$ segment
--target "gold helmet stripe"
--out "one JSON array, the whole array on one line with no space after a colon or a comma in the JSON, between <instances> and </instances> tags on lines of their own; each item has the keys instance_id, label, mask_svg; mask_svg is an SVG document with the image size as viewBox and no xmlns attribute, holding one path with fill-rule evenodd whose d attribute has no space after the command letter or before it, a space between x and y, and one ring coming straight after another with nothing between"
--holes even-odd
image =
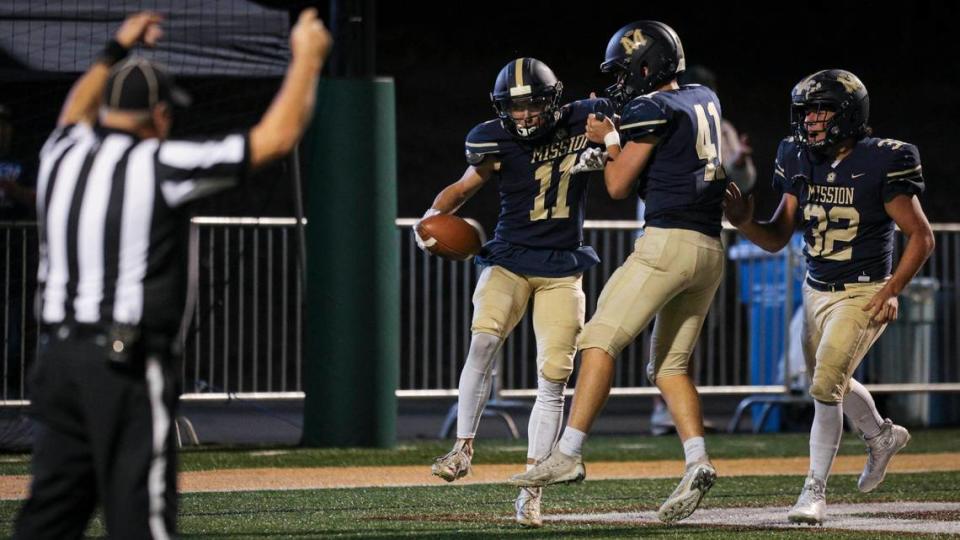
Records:
<instances>
[{"instance_id":1,"label":"gold helmet stripe","mask_svg":"<svg viewBox=\"0 0 960 540\"><path fill-rule=\"evenodd\" d=\"M514 71L515 85L510 90L510 96L521 96L529 94L533 91L530 86L525 84L523 74L523 65L526 58L520 58L515 61Z\"/></svg>"}]
</instances>

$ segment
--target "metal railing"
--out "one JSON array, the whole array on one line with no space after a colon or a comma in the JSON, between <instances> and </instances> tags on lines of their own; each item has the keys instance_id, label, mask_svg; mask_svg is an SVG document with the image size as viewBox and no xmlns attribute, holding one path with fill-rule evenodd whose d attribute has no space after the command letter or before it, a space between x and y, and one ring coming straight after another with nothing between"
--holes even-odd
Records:
<instances>
[{"instance_id":1,"label":"metal railing","mask_svg":"<svg viewBox=\"0 0 960 540\"><path fill-rule=\"evenodd\" d=\"M198 266L192 323L182 336L184 400L263 399L302 399L303 320L301 275L294 232L296 220L292 218L238 218L196 217L191 220L191 231L196 247L192 249Z\"/></svg>"},{"instance_id":2,"label":"metal railing","mask_svg":"<svg viewBox=\"0 0 960 540\"><path fill-rule=\"evenodd\" d=\"M409 228L415 219L396 220L402 234L402 294L408 311L402 319L401 334L404 340L398 396L410 398L427 398L457 395L458 376L469 346L473 288L478 272L471 262L453 262L426 255L417 248ZM696 378L706 394L783 393L783 384L750 385L747 357L747 329L744 324L746 316L737 299L737 271L730 263L694 352L693 363ZM601 288L609 277L632 251L640 223L633 221L586 221L585 243L594 246L603 261L585 273L583 283L587 301L587 319L594 312ZM504 364L501 395L505 397L534 397L536 384L536 345L529 310L503 345ZM646 378L645 361L649 354L652 323L631 346L624 350L618 363L611 395L653 395L659 392ZM724 231L726 242L732 237L732 232ZM573 382L566 391L572 393Z\"/></svg>"},{"instance_id":3,"label":"metal railing","mask_svg":"<svg viewBox=\"0 0 960 540\"><path fill-rule=\"evenodd\" d=\"M936 242L933 254L900 296L900 318L894 323L890 324L858 370L858 376L872 383L867 386L874 393L960 391L960 223L941 224L932 224ZM901 253L905 244L905 237L896 234L895 257Z\"/></svg>"},{"instance_id":4,"label":"metal railing","mask_svg":"<svg viewBox=\"0 0 960 540\"><path fill-rule=\"evenodd\" d=\"M36 341L36 326L32 308L36 286L37 242L37 231L34 223L0 222L0 260L3 264L0 274L3 278L0 301L0 326L2 341L0 348L0 377L0 405L25 405L26 383L28 360L32 360Z\"/></svg>"},{"instance_id":5,"label":"metal railing","mask_svg":"<svg viewBox=\"0 0 960 540\"><path fill-rule=\"evenodd\" d=\"M410 312L402 321L401 334L406 341L401 360L401 382L397 394L404 398L428 398L457 395L458 375L466 356L470 338L471 300L477 270L471 262L446 261L423 253L417 248L410 228L417 220L396 220L405 237L401 243L403 280L401 291ZM784 394L784 384L751 384L749 364L745 359L747 337L743 311L737 301L737 277L728 271L717 293L717 299L705 322L699 344L694 350L693 366L703 394ZM499 376L495 378L491 404L515 404L503 399L535 397L536 393L536 339L533 332L532 317L529 310L504 343L498 361ZM641 223L633 221L589 221L585 223L585 242L597 250L602 262L585 273L583 283L587 304L587 319L594 313L602 286L632 251ZM649 354L652 323L622 354L617 364L611 396L657 395L659 391L646 378L645 361ZM448 437L457 412L452 408L440 432L440 437ZM573 377L565 392L571 396L579 370L575 367ZM781 324L777 335L782 338L785 325ZM449 337L438 336L431 331L449 333ZM773 359L764 362L773 371ZM729 241L733 232L727 231L724 238ZM792 258L781 265L794 265ZM516 438L515 428L509 427ZM437 387L438 381L446 387Z\"/></svg>"},{"instance_id":6,"label":"metal railing","mask_svg":"<svg viewBox=\"0 0 960 540\"><path fill-rule=\"evenodd\" d=\"M195 243L197 296L192 325L183 337L185 400L201 400L302 398L303 329L301 276L296 257L295 219L225 218L193 218L191 229ZM793 310L793 284L799 258L790 255L778 263L750 266L743 259L727 260L726 273L693 354L693 374L703 394L775 394L788 392L788 383L773 372L786 368L780 345L791 339L788 327ZM410 228L415 219L399 219L397 233L401 258L401 354L397 395L402 398L456 396L459 372L469 347L472 294L479 270L470 262L452 262L423 254L416 246ZM911 299L909 290L903 296L902 320L890 326L858 374L874 392L960 392L960 224L935 224L937 250L918 276L936 284L933 300ZM34 354L36 327L32 314L36 261L36 233L33 223L0 223L0 254L2 347L0 351L0 405L25 405L25 374ZM604 282L632 250L639 222L587 221L585 241L596 248L603 262L583 276L590 317ZM535 341L529 315L517 327L503 348L504 366L500 379L503 397L533 397L536 383ZM645 378L645 362L649 352L651 326L623 353L617 364L613 395L649 395L657 392ZM750 328L751 309L758 306L782 314L775 324L760 316L757 328ZM905 357L907 366L923 363L918 369L893 371L891 367ZM726 229L723 239L729 248L735 246L737 233ZM754 283L768 283L769 287L757 289ZM765 338L762 347L756 340L757 335Z\"/></svg>"},{"instance_id":7,"label":"metal railing","mask_svg":"<svg viewBox=\"0 0 960 540\"><path fill-rule=\"evenodd\" d=\"M693 375L702 394L785 394L791 390L786 351L794 337L789 330L803 278L802 254L797 248L780 257L767 255L754 246L734 248L740 236L728 226L722 234L728 254L724 276L692 356ZM470 337L471 296L478 272L471 262L452 262L425 255L417 249L410 228L416 219L397 219L401 235L402 269L402 297L406 305L401 328L403 340L398 397L427 398L457 395L457 377L465 359ZM905 380L889 373L889 362L865 361L858 374L873 392L960 392L960 331L960 224L933 224L938 250L918 276L937 282L936 315L922 320L909 317L911 290L905 291L901 319L891 325L871 352L871 357L882 351L910 349L910 354L933 360L926 381ZM583 282L587 300L587 319L592 314L604 282L632 251L640 221L585 221L585 242L595 247L603 262L585 273ZM500 395L507 398L536 396L535 341L529 312L503 345L505 360ZM611 396L654 395L659 391L646 380L645 363L649 353L652 324L619 357ZM760 315L751 326L751 310L760 307ZM924 370L913 370L906 377L915 379ZM910 327L915 335L905 335L898 329ZM904 238L898 235L897 254L902 249ZM750 264L768 258L767 264ZM575 378L566 391L571 395ZM734 260L736 249L743 253Z\"/></svg>"},{"instance_id":8,"label":"metal railing","mask_svg":"<svg viewBox=\"0 0 960 540\"><path fill-rule=\"evenodd\" d=\"M196 217L191 220L191 264L195 269L196 292L191 324L181 336L183 396L184 400L272 399L302 399L303 318L301 277L296 253L295 218L234 218ZM35 223L0 223L0 258L3 262L0 319L3 341L0 348L0 406L26 406L26 373L35 355L37 325L32 310L36 286L37 240Z\"/></svg>"}]
</instances>

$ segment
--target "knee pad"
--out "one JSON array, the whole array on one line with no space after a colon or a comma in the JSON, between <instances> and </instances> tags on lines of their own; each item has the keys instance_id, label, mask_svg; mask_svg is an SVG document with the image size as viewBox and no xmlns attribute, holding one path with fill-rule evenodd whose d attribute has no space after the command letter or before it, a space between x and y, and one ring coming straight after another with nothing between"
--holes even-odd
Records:
<instances>
[{"instance_id":1,"label":"knee pad","mask_svg":"<svg viewBox=\"0 0 960 540\"><path fill-rule=\"evenodd\" d=\"M557 345L552 347L548 345L541 353L539 372L540 376L552 382L557 383L565 384L572 372L574 364L575 347Z\"/></svg>"},{"instance_id":2,"label":"knee pad","mask_svg":"<svg viewBox=\"0 0 960 540\"><path fill-rule=\"evenodd\" d=\"M667 357L657 368L656 363L652 358L647 364L646 374L649 381L655 385L656 379L660 377L667 377L681 375L687 375L689 371L689 358L685 357L682 360L672 361Z\"/></svg>"},{"instance_id":3,"label":"knee pad","mask_svg":"<svg viewBox=\"0 0 960 540\"><path fill-rule=\"evenodd\" d=\"M492 365L494 358L500 346L501 340L498 336L486 333L474 333L471 339L467 360L467 365L482 372L487 372Z\"/></svg>"},{"instance_id":4,"label":"knee pad","mask_svg":"<svg viewBox=\"0 0 960 540\"><path fill-rule=\"evenodd\" d=\"M851 363L853 359L849 344L843 344L839 347L831 345L822 341L816 353L816 360L814 369L812 374L809 393L814 399L826 403L841 403L847 390L848 381L852 372L852 367Z\"/></svg>"},{"instance_id":5,"label":"knee pad","mask_svg":"<svg viewBox=\"0 0 960 540\"><path fill-rule=\"evenodd\" d=\"M590 348L598 348L603 350L615 358L633 341L633 336L623 331L621 327L604 322L598 321L594 318L585 325L578 347L580 351Z\"/></svg>"}]
</instances>

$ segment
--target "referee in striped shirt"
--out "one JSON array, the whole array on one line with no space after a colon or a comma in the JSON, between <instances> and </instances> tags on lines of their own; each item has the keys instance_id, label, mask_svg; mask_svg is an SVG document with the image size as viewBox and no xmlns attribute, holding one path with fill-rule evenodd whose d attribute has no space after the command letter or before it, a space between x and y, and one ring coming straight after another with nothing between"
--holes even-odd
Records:
<instances>
[{"instance_id":1,"label":"referee in striped shirt","mask_svg":"<svg viewBox=\"0 0 960 540\"><path fill-rule=\"evenodd\" d=\"M54 131L41 150L37 205L41 241L37 314L41 327L38 355L30 379L32 413L36 420L30 498L23 504L15 526L16 538L80 538L98 501L102 504L108 533L115 538L169 538L175 534L176 472L172 430L179 391L172 349L185 298L185 252L188 217L182 208L191 201L235 186L252 170L291 151L312 115L318 77L332 41L314 9L303 11L289 38L292 58L280 91L260 122L250 130L204 140L167 140L175 105L185 106L188 99L164 70L141 58L124 59L135 44L153 45L161 35L159 14L141 12L126 19L100 57L70 90Z\"/></svg>"}]
</instances>

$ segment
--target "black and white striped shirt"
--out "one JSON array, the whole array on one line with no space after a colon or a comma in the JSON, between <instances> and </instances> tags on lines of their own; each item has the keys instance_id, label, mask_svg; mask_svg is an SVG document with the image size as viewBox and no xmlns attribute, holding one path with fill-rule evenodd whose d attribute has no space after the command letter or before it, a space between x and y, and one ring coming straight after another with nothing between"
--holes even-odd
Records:
<instances>
[{"instance_id":1,"label":"black and white striped shirt","mask_svg":"<svg viewBox=\"0 0 960 540\"><path fill-rule=\"evenodd\" d=\"M182 313L185 291L186 254L188 217L182 208L185 203L236 185L245 174L249 156L247 135L238 133L203 141L140 139L130 133L76 123L56 129L41 150L37 189L37 206L40 235L38 318L41 323L130 324L165 333L175 333Z\"/></svg>"}]
</instances>

